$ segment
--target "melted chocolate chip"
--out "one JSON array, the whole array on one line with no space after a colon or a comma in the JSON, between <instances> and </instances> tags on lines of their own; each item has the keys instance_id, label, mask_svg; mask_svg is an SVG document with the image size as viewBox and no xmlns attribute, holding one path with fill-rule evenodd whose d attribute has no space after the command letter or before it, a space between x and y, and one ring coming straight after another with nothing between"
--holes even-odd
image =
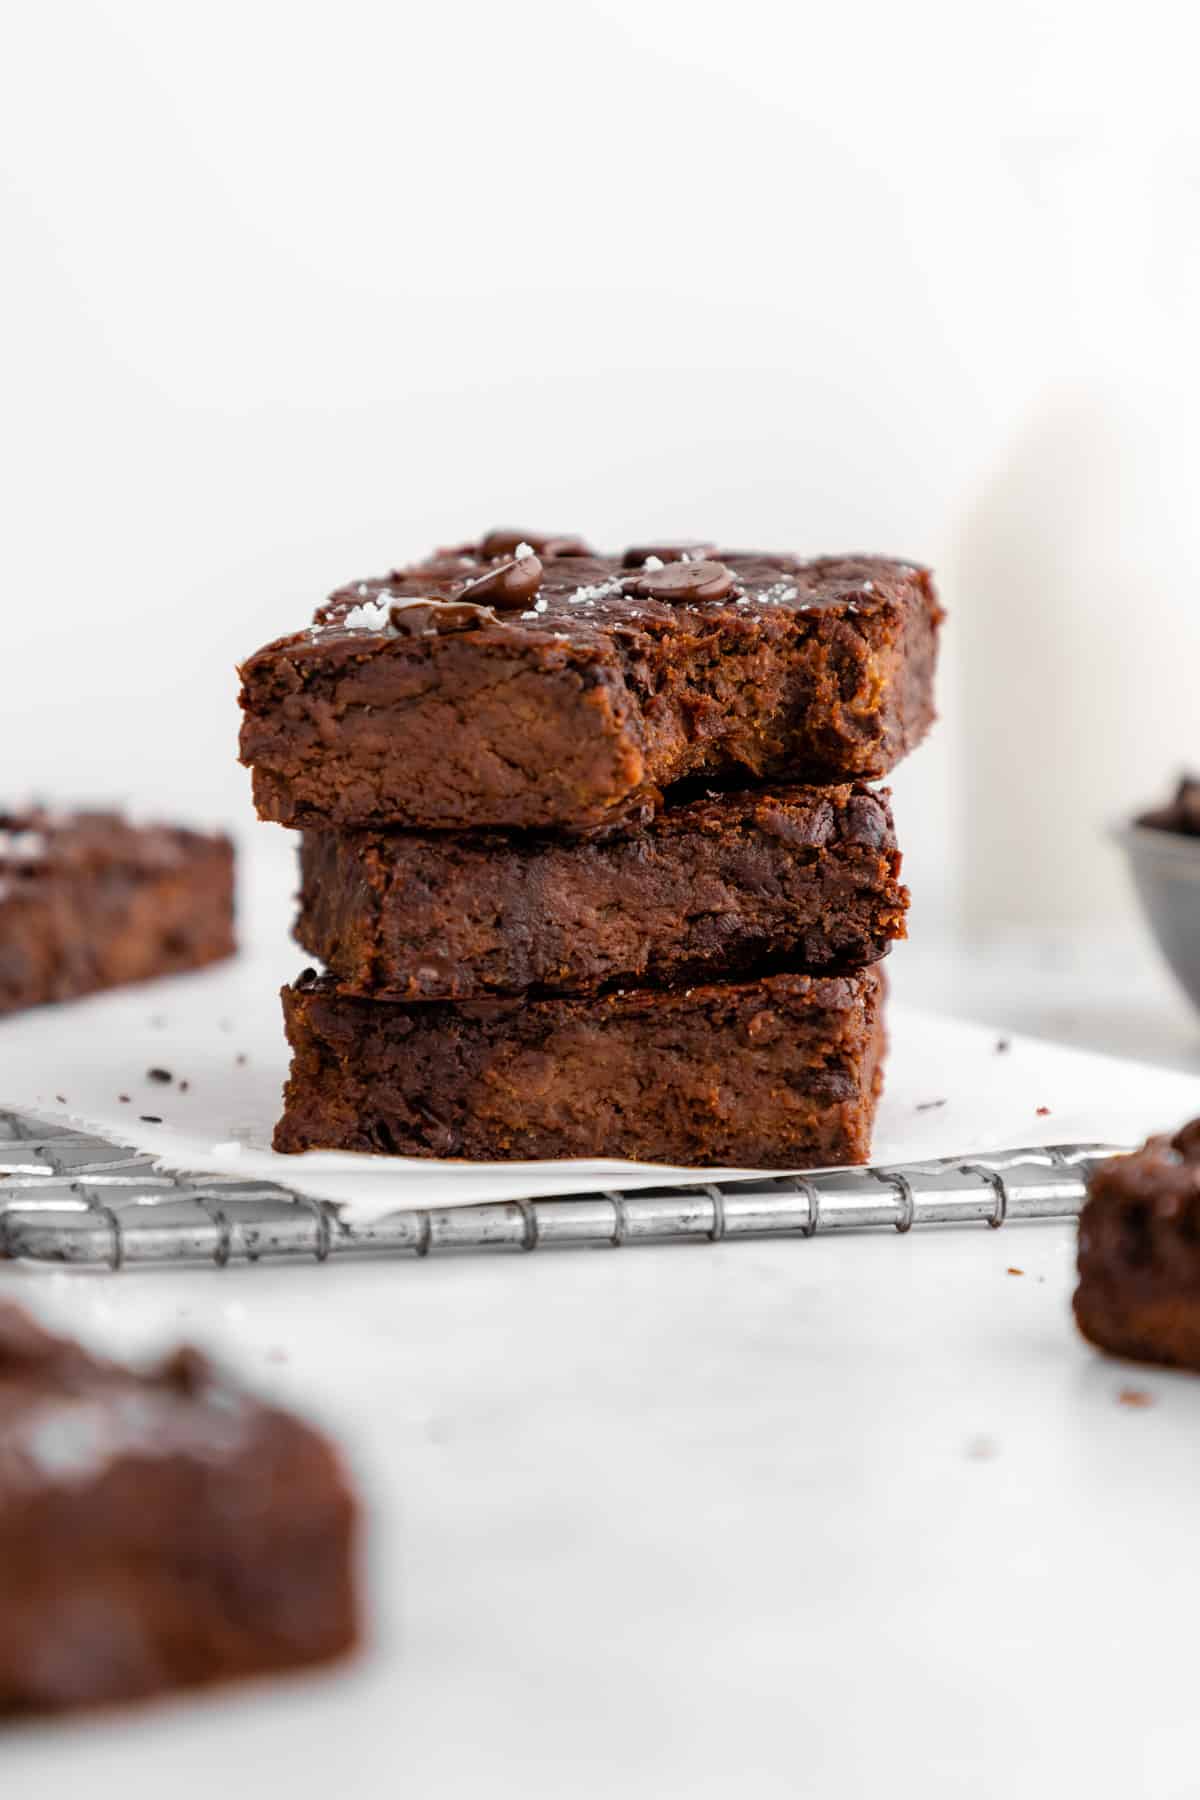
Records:
<instances>
[{"instance_id":1,"label":"melted chocolate chip","mask_svg":"<svg viewBox=\"0 0 1200 1800\"><path fill-rule=\"evenodd\" d=\"M712 543L696 540L679 540L672 543L641 545L628 548L623 552L622 563L625 568L641 568L648 558L653 557L666 564L687 560L699 560L710 557L715 548Z\"/></svg>"},{"instance_id":2,"label":"melted chocolate chip","mask_svg":"<svg viewBox=\"0 0 1200 1800\"><path fill-rule=\"evenodd\" d=\"M505 561L488 570L484 575L460 588L459 598L463 601L485 601L499 611L522 610L534 599L541 584L543 573L542 563L536 555Z\"/></svg>"},{"instance_id":3,"label":"melted chocolate chip","mask_svg":"<svg viewBox=\"0 0 1200 1800\"><path fill-rule=\"evenodd\" d=\"M1200 1162L1200 1119L1194 1119L1182 1127L1172 1140L1172 1146L1183 1158L1186 1163Z\"/></svg>"},{"instance_id":4,"label":"melted chocolate chip","mask_svg":"<svg viewBox=\"0 0 1200 1800\"><path fill-rule=\"evenodd\" d=\"M476 553L485 560L513 557L522 544L528 545L533 552L554 557L587 556L592 553L579 537L570 535L501 529L491 530L481 541Z\"/></svg>"},{"instance_id":5,"label":"melted chocolate chip","mask_svg":"<svg viewBox=\"0 0 1200 1800\"><path fill-rule=\"evenodd\" d=\"M731 593L735 585L735 576L723 563L707 560L669 563L661 570L643 572L637 581L635 591L643 597L681 603L719 600Z\"/></svg>"},{"instance_id":6,"label":"melted chocolate chip","mask_svg":"<svg viewBox=\"0 0 1200 1800\"><path fill-rule=\"evenodd\" d=\"M445 635L469 630L489 621L496 622L496 614L489 608L468 603L430 599L418 599L394 604L389 615L392 627L403 636L421 636L431 632L435 635Z\"/></svg>"}]
</instances>

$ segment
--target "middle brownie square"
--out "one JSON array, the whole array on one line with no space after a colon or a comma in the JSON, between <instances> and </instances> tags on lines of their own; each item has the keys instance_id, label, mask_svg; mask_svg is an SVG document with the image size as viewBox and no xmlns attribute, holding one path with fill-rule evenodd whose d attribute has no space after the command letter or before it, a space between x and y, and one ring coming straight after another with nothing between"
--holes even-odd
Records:
<instances>
[{"instance_id":1,"label":"middle brownie square","mask_svg":"<svg viewBox=\"0 0 1200 1800\"><path fill-rule=\"evenodd\" d=\"M782 787L709 794L666 806L648 822L608 838L573 841L485 833L467 836L380 830L307 830L302 834L299 943L324 963L342 993L403 1000L467 1000L502 995L586 994L624 983L658 987L785 969L815 973L877 961L904 932L908 895L903 886L888 791L855 784L827 787Z\"/></svg>"}]
</instances>

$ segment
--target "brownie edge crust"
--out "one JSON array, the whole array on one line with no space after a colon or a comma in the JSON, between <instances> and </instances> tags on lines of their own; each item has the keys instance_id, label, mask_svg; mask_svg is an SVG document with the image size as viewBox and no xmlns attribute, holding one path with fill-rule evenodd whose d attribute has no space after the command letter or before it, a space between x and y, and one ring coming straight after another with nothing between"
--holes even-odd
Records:
<instances>
[{"instance_id":1,"label":"brownie edge crust","mask_svg":"<svg viewBox=\"0 0 1200 1800\"><path fill-rule=\"evenodd\" d=\"M1078 1262L1079 1282L1072 1305L1081 1334L1101 1349L1135 1360L1200 1371L1200 1123L1197 1119L1172 1137L1155 1137L1134 1154L1113 1158L1097 1166L1088 1181L1088 1197L1080 1217Z\"/></svg>"},{"instance_id":2,"label":"brownie edge crust","mask_svg":"<svg viewBox=\"0 0 1200 1800\"><path fill-rule=\"evenodd\" d=\"M629 989L594 998L408 1004L344 996L328 978L308 974L282 994L293 1061L274 1147L288 1154L318 1148L489 1161L606 1157L694 1167L796 1168L866 1161L885 1048L882 969L876 964L850 975L787 975L661 991Z\"/></svg>"}]
</instances>

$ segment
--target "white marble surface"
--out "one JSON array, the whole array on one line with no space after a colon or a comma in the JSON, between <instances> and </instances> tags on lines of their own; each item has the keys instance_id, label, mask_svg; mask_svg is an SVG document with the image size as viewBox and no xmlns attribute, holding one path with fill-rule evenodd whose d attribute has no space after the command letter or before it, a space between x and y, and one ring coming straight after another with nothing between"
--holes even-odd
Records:
<instances>
[{"instance_id":1,"label":"white marble surface","mask_svg":"<svg viewBox=\"0 0 1200 1800\"><path fill-rule=\"evenodd\" d=\"M329 1422L344 1442L371 1502L372 1649L348 1672L83 1724L9 1730L1 1763L6 1793L113 1800L157 1791L206 1800L219 1788L302 1800L368 1796L710 1796L1038 1795L1063 1790L1155 1798L1194 1793L1200 1735L1189 1652L1200 1587L1193 1540L1200 1382L1104 1362L1071 1329L1073 1231L1025 1228L346 1267L84 1277L7 1270L0 1285L119 1352L190 1334L225 1352L263 1385ZM896 972L904 1000L990 1010L1004 1028L1045 1025L1054 1006L1099 1048L1115 1049L1113 988L1141 1047L1195 1070L1190 1023L1135 950L1097 975L1034 939L936 965L914 948ZM1123 1388L1150 1395L1150 1406L1121 1404Z\"/></svg>"}]
</instances>

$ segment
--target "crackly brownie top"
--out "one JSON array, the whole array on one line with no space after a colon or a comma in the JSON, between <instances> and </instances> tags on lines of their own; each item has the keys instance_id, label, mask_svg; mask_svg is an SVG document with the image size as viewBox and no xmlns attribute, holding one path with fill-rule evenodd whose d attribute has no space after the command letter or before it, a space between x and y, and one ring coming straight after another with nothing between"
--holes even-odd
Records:
<instances>
[{"instance_id":1,"label":"crackly brownie top","mask_svg":"<svg viewBox=\"0 0 1200 1800\"><path fill-rule=\"evenodd\" d=\"M615 556L595 554L577 538L514 531L493 531L478 542L442 550L423 561L339 590L319 609L311 637L317 642L362 635L418 638L498 626L567 639L581 646L598 645L615 630L688 631L764 615L836 612L842 615L866 614L920 597L939 614L927 571L917 565L868 555L806 559L787 553L726 551L701 543L640 545Z\"/></svg>"},{"instance_id":2,"label":"crackly brownie top","mask_svg":"<svg viewBox=\"0 0 1200 1800\"><path fill-rule=\"evenodd\" d=\"M0 897L7 883L59 873L84 874L90 871L117 867L147 874L163 873L179 866L193 848L219 840L184 829L158 824L136 825L115 812L93 811L59 812L39 807L15 812L0 811Z\"/></svg>"},{"instance_id":3,"label":"crackly brownie top","mask_svg":"<svg viewBox=\"0 0 1200 1800\"><path fill-rule=\"evenodd\" d=\"M225 1382L199 1352L182 1348L145 1375L94 1357L73 1341L50 1334L16 1304L0 1302L0 1517L5 1502L37 1489L81 1486L97 1480L113 1465L128 1458L150 1461L178 1457L214 1462L237 1455L261 1434L262 1423L277 1416Z\"/></svg>"}]
</instances>

